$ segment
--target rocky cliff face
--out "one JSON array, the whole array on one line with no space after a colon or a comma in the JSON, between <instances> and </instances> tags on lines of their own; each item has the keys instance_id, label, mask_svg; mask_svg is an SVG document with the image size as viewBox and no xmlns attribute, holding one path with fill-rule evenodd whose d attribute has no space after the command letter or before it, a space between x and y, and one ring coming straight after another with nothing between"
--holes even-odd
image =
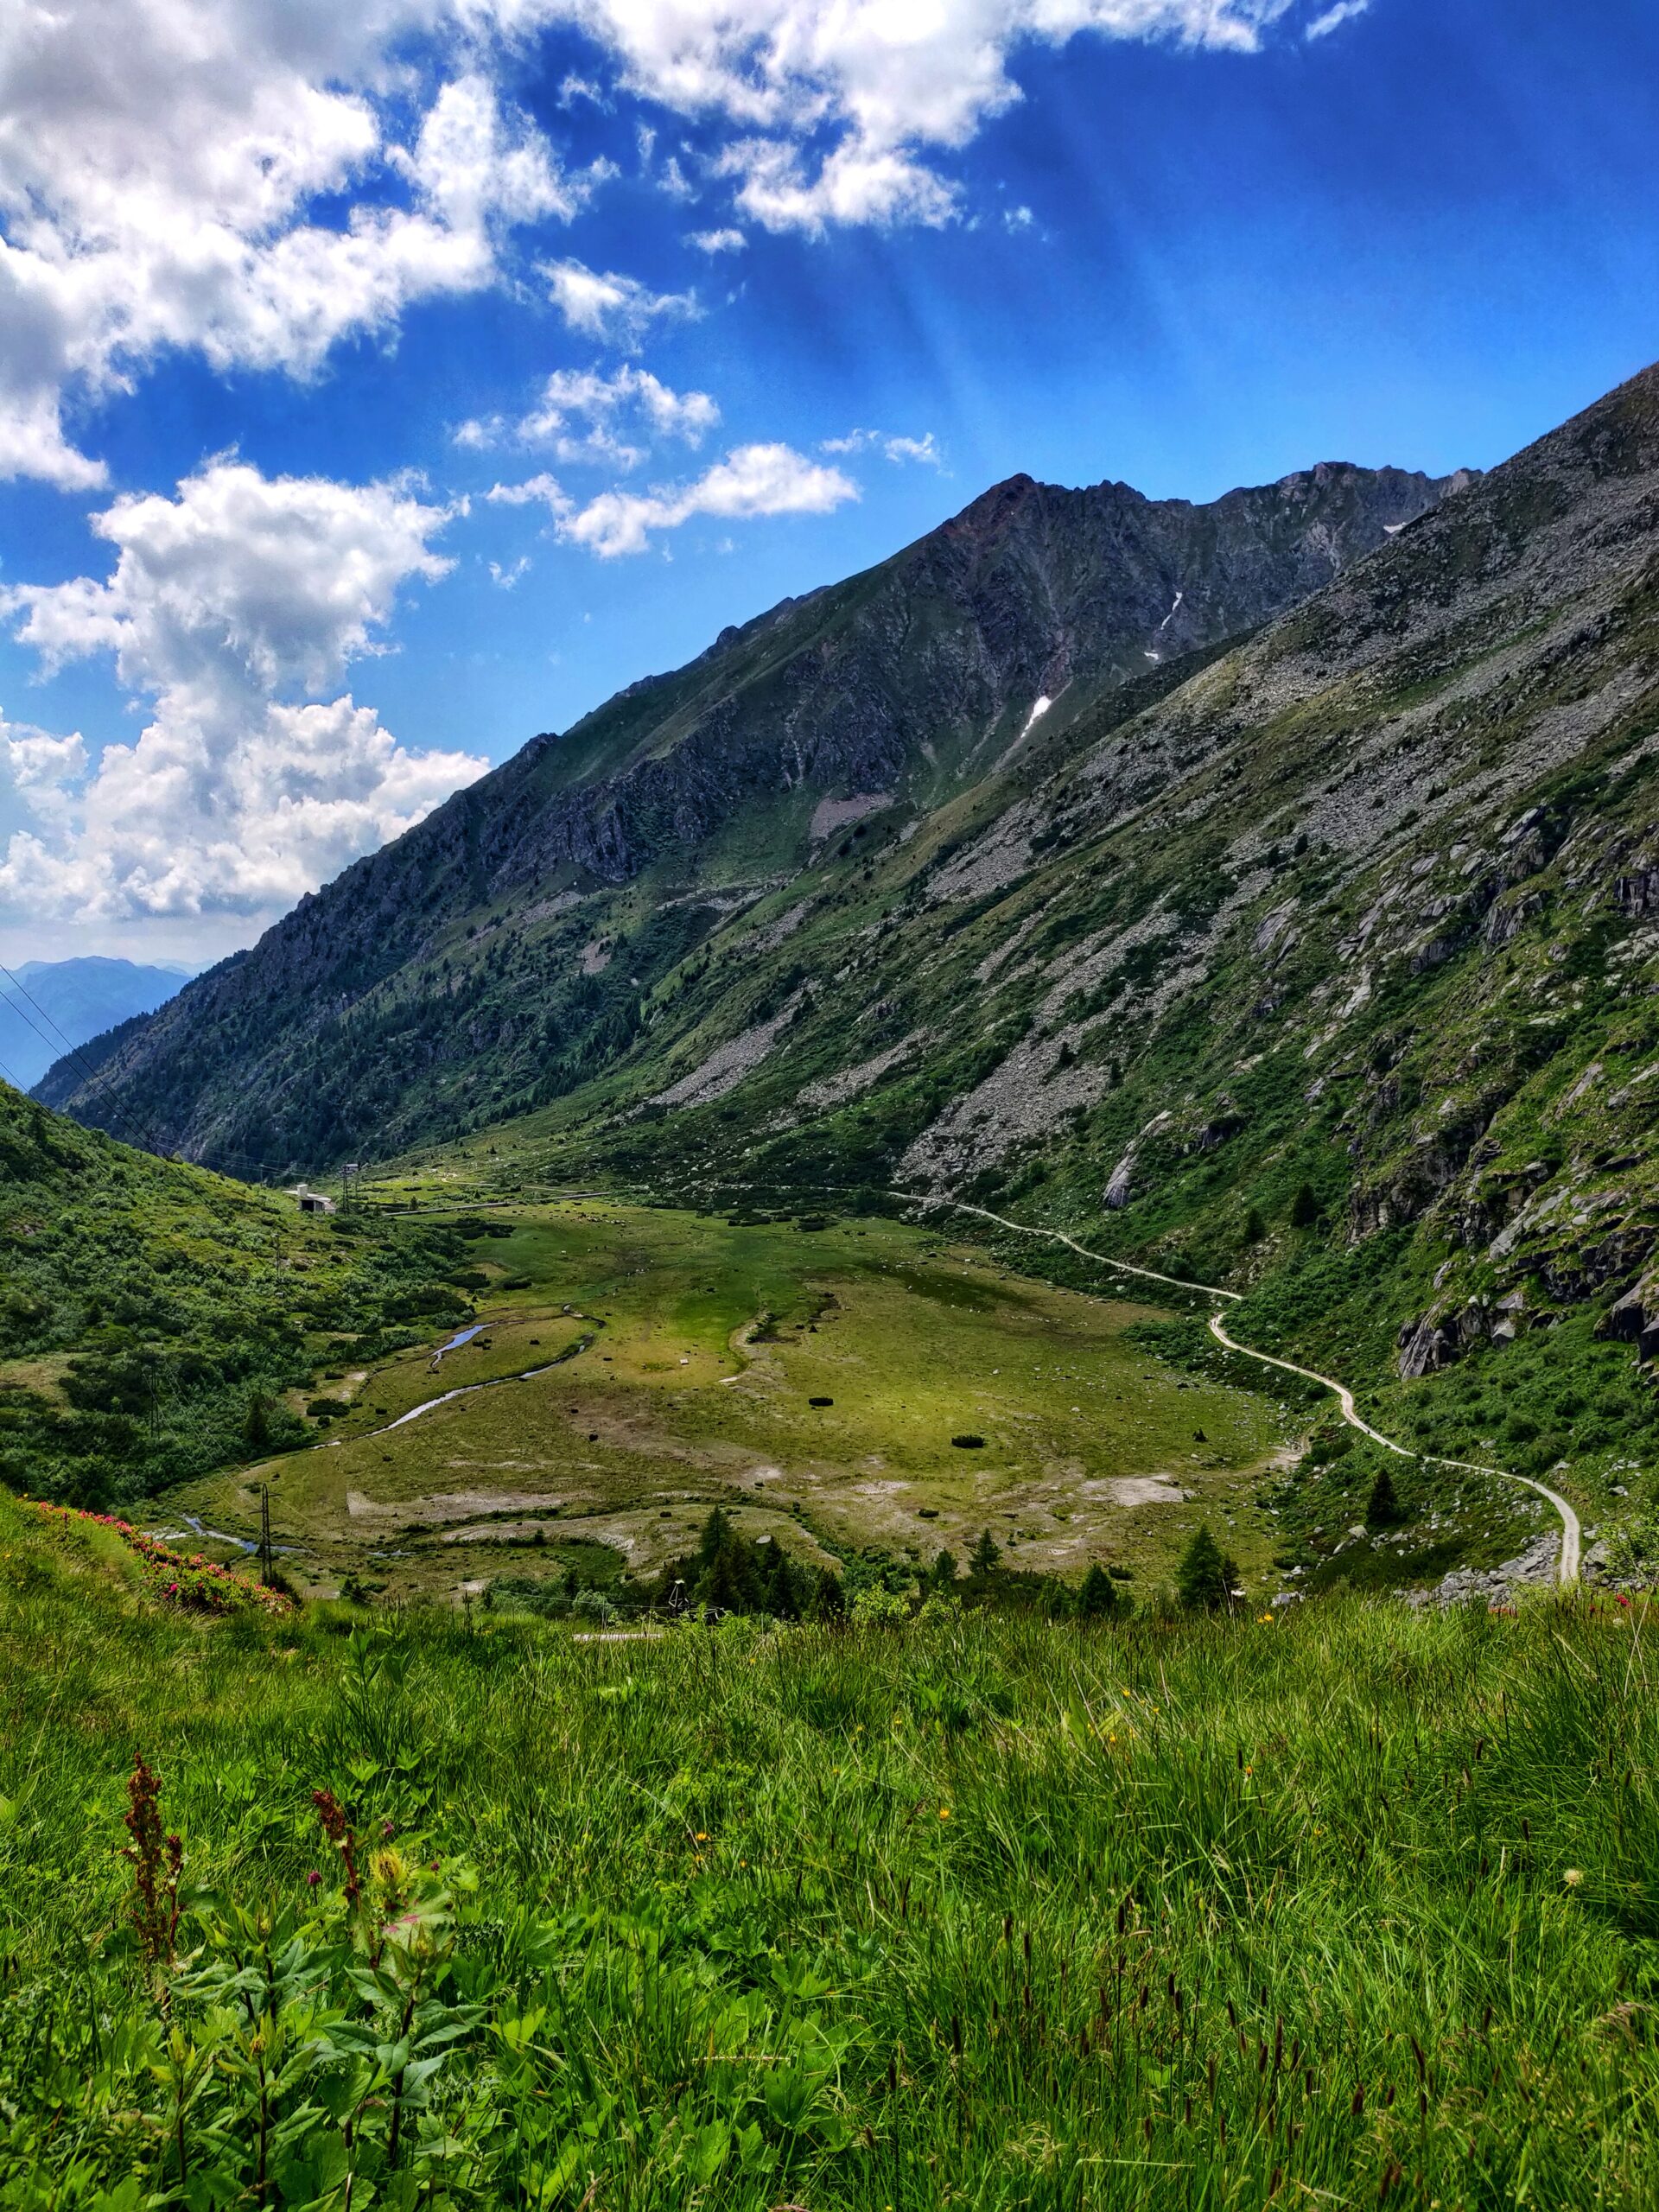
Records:
<instances>
[{"instance_id":1,"label":"rocky cliff face","mask_svg":"<svg viewBox=\"0 0 1659 2212\"><path fill-rule=\"evenodd\" d=\"M630 1041L638 1024L637 986L606 981L595 936L629 937L628 974L649 987L719 918L721 899L741 902L797 872L836 828L874 813L918 818L1122 691L1279 613L1430 509L1447 486L1418 474L1329 465L1203 506L1148 500L1122 484L1069 493L1016 477L880 568L731 630L688 669L637 684L564 737L537 737L513 760L296 909L251 951L204 976L160 1016L104 1041L92 1081L67 1065L52 1072L41 1095L90 1120L154 1131L159 1141L227 1166L308 1166L457 1128L568 1088ZM375 1041L367 1064L336 1035L343 1020ZM682 924L639 927L680 900Z\"/></svg>"}]
</instances>

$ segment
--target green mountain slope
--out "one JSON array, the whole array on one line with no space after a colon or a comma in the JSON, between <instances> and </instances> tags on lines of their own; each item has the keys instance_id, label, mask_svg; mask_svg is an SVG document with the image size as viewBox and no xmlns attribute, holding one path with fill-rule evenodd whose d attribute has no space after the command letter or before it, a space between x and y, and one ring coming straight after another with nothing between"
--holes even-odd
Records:
<instances>
[{"instance_id":1,"label":"green mountain slope","mask_svg":"<svg viewBox=\"0 0 1659 2212\"><path fill-rule=\"evenodd\" d=\"M251 1190L198 1168L158 1160L75 1125L0 1084L0 1484L46 1497L104 1508L149 1495L188 1474L310 1440L297 1395L321 1369L370 1356L465 1310L465 1300L443 1278L465 1252L454 1237L374 1221L305 1219L289 1198Z\"/></svg>"},{"instance_id":2,"label":"green mountain slope","mask_svg":"<svg viewBox=\"0 0 1659 2212\"><path fill-rule=\"evenodd\" d=\"M907 844L871 836L734 924L646 1001L645 1037L569 1131L630 1173L783 1185L850 1180L989 1195L1175 1271L1259 1288L1243 1316L1262 1344L1294 1342L1361 1376L1467 1369L1444 1436L1525 1465L1588 1450L1610 1479L1651 1421L1608 1382L1591 1332L1654 1347L1659 1296L1645 1274L1659 1234L1655 906L1659 906L1659 373L1650 372L1414 524L1306 604L1128 720L1103 702L1034 773L1005 776L937 813ZM1513 1346L1507 1376L1536 1376L1515 1433L1480 1377Z\"/></svg>"},{"instance_id":3,"label":"green mountain slope","mask_svg":"<svg viewBox=\"0 0 1659 2212\"><path fill-rule=\"evenodd\" d=\"M40 1095L116 1129L155 1129L167 1144L226 1166L310 1167L458 1129L561 1096L613 1062L639 1033L640 991L668 975L728 915L750 908L859 823L913 823L1123 689L1283 610L1433 503L1445 486L1399 471L1326 467L1203 506L1149 501L1120 484L1069 493L1016 478L883 566L729 632L689 668L634 686L563 737L537 739L510 763L296 909L251 952L202 977L153 1020L129 1026L52 1072Z\"/></svg>"}]
</instances>

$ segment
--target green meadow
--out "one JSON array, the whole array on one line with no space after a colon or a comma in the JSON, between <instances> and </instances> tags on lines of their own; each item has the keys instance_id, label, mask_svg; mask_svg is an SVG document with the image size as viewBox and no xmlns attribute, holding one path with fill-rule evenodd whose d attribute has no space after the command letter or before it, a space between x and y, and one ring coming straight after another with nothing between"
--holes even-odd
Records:
<instances>
[{"instance_id":1,"label":"green meadow","mask_svg":"<svg viewBox=\"0 0 1659 2212\"><path fill-rule=\"evenodd\" d=\"M863 1550L928 1567L944 1548L961 1560L988 1528L1013 1567L1078 1580L1091 1564L1115 1565L1151 1586L1166 1580L1198 1521L1211 1520L1249 1576L1268 1575L1274 1535L1255 1502L1290 1433L1272 1398L1173 1366L1136 1339L1153 1310L1031 1280L988 1255L887 1219L754 1223L582 1199L448 1220L464 1230L476 1334L432 1365L448 1325L420 1345L356 1364L342 1337L332 1374L292 1402L313 1421L311 1447L166 1491L146 1512L179 1529L188 1516L232 1537L254 1534L264 1484L289 1580L328 1592L354 1572L389 1600L479 1591L497 1573L558 1570L572 1541L606 1545L629 1574L644 1578L682 1551L716 1503L752 1537L768 1535L819 1567Z\"/></svg>"},{"instance_id":2,"label":"green meadow","mask_svg":"<svg viewBox=\"0 0 1659 2212\"><path fill-rule=\"evenodd\" d=\"M1426 1613L1337 1597L1294 1617L1079 1627L934 1605L906 1626L766 1630L750 1620L618 1643L577 1640L567 1626L431 1607L390 1618L330 1606L212 1621L180 1615L127 1576L110 1535L0 1497L0 2203L33 2212L218 2207L583 2208L905 2212L973 2208L1536 2207L1637 2207L1657 2198L1658 1727L1643 1609L1546 1597L1516 1615Z\"/></svg>"}]
</instances>

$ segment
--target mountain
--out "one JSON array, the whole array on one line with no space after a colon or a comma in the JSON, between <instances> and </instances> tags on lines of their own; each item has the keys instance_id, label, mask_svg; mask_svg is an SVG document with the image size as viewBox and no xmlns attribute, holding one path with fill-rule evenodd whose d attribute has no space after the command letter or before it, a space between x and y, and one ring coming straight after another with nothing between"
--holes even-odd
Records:
<instances>
[{"instance_id":1,"label":"mountain","mask_svg":"<svg viewBox=\"0 0 1659 2212\"><path fill-rule=\"evenodd\" d=\"M188 969L137 964L122 958L85 957L58 962L28 962L0 978L0 1061L14 1080L26 1090L37 1083L68 1047L79 1047L134 1016L149 1013L176 994L193 972Z\"/></svg>"},{"instance_id":2,"label":"mountain","mask_svg":"<svg viewBox=\"0 0 1659 2212\"><path fill-rule=\"evenodd\" d=\"M679 674L638 687L562 741L543 740L149 1018L69 1101L85 1118L140 1110L192 1148L307 1161L488 1128L474 1165L512 1191L566 1169L748 1205L897 1186L969 1197L1168 1272L1234 1286L1247 1339L1363 1380L1385 1415L1442 1451L1541 1473L1569 1457L1586 1503L1638 1481L1653 1425L1631 1357L1659 1354L1659 368L1644 372L1487 475L1438 487L1328 471L1238 499L1292 598L1338 495L1356 521L1330 581L1241 639L1214 635L1262 606L1261 577L1213 510L1185 510L1181 525L1221 582L1159 638L1140 559L1170 518L1127 493L1003 486L881 569L755 622ZM1420 510L1396 530L1374 502L1384 492ZM1121 599L1103 579L1132 536Z\"/></svg>"},{"instance_id":3,"label":"mountain","mask_svg":"<svg viewBox=\"0 0 1659 2212\"><path fill-rule=\"evenodd\" d=\"M1332 464L1204 505L1149 500L1121 483L1070 492L1015 477L882 566L729 630L688 668L637 683L562 737L543 736L391 846L356 865L239 957L202 976L161 1014L103 1043L94 1079L79 1062L54 1069L41 1096L213 1162L309 1168L454 1131L557 1097L610 1065L638 1036L641 993L665 979L719 923L786 884L855 826L914 827L988 779L1024 771L1056 734L1086 725L1107 701L1133 702L1168 688L1189 660L1290 607L1427 511L1455 482Z\"/></svg>"}]
</instances>

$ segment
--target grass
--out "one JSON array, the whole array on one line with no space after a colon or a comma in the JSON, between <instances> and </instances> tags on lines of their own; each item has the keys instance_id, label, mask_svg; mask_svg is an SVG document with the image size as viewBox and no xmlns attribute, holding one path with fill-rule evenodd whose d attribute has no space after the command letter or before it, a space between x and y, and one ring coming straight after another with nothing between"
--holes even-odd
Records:
<instances>
[{"instance_id":1,"label":"grass","mask_svg":"<svg viewBox=\"0 0 1659 2212\"><path fill-rule=\"evenodd\" d=\"M25 1508L0 1498L0 2203L29 2208L196 2204L769 2208L1373 2206L1584 2208L1651 2202L1659 2189L1654 2037L1659 1737L1643 1611L1544 1599L1514 1617L1326 1602L1289 1620L1082 1630L942 1609L906 1630L680 1631L658 1643L580 1643L558 1626L431 1612L358 1626L340 1609L206 1624L158 1607ZM117 1856L135 1754L160 1775L162 1821L183 1839L177 1944L141 1945L127 1926L132 1867ZM337 1799L364 1884L356 1906L313 1791Z\"/></svg>"},{"instance_id":2,"label":"grass","mask_svg":"<svg viewBox=\"0 0 1659 2212\"><path fill-rule=\"evenodd\" d=\"M582 1536L615 1547L640 1576L685 1549L715 1502L733 1509L747 1534L771 1533L819 1567L865 1547L928 1565L943 1547L963 1557L988 1525L1013 1567L1078 1579L1097 1560L1164 1580L1201 1514L1236 1524L1229 1539L1248 1572L1268 1573L1272 1538L1252 1499L1285 1428L1274 1402L1232 1383L1177 1370L1134 1339L1149 1309L1023 1279L983 1255L889 1220L753 1224L588 1199L499 1212L468 1247L484 1331L431 1372L429 1347L344 1368L326 1446L168 1491L156 1510L244 1535L257 1529L257 1485L267 1481L289 1571L322 1590L365 1565L393 1598L448 1592L501 1570L505 1550ZM467 1393L395 1427L391 1421L448 1390ZM984 1439L972 1452L952 1444L963 1433Z\"/></svg>"}]
</instances>

